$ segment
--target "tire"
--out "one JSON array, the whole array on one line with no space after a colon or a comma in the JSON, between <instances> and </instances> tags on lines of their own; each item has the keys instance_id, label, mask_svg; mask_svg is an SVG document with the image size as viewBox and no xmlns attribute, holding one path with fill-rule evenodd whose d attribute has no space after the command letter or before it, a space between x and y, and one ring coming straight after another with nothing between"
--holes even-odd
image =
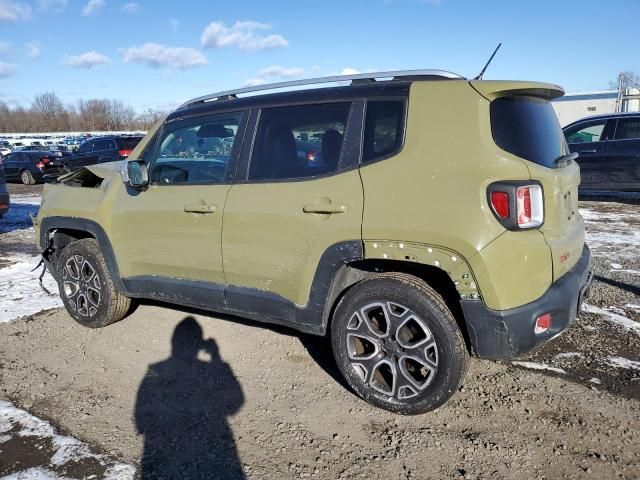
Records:
<instances>
[{"instance_id":1,"label":"tire","mask_svg":"<svg viewBox=\"0 0 640 480\"><path fill-rule=\"evenodd\" d=\"M27 170L23 170L20 175L21 182L25 185L33 185L37 182L36 181L31 173Z\"/></svg>"},{"instance_id":2,"label":"tire","mask_svg":"<svg viewBox=\"0 0 640 480\"><path fill-rule=\"evenodd\" d=\"M468 352L461 332L453 316L441 297L423 281L413 276L399 273L387 273L369 277L350 288L338 302L332 320L330 335L335 361L350 387L363 399L377 407L401 414L419 414L433 410L444 404L460 387L468 366Z\"/></svg>"},{"instance_id":3,"label":"tire","mask_svg":"<svg viewBox=\"0 0 640 480\"><path fill-rule=\"evenodd\" d=\"M131 299L122 295L117 291L97 241L91 238L75 241L66 246L61 252L56 262L56 274L60 295L69 314L81 325L92 328L101 328L121 320L133 310Z\"/></svg>"}]
</instances>

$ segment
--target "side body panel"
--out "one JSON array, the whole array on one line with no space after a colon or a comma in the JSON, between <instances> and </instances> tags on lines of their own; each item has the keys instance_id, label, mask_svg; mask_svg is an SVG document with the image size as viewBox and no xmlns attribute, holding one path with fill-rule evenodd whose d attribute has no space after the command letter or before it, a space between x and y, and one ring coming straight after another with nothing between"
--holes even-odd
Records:
<instances>
[{"instance_id":1,"label":"side body panel","mask_svg":"<svg viewBox=\"0 0 640 480\"><path fill-rule=\"evenodd\" d=\"M471 268L472 282L461 291L462 279L457 276L467 272L448 273L462 295L480 295L489 308L502 309L518 306L540 297L550 285L552 278L550 252L542 234L538 232L507 232L496 220L487 203L487 185L499 180L526 180L530 178L529 170L522 160L499 149L493 142L489 118L489 102L463 81L415 82L411 88L404 149L396 157L361 167L365 201L363 223L363 239L365 243L365 258L380 258L380 250L373 251L372 244L407 243L422 245L424 263L443 268L443 260L434 254L443 250ZM492 242L501 241L503 256L490 254ZM532 280L526 288L514 280L519 278Z\"/></svg>"},{"instance_id":2,"label":"side body panel","mask_svg":"<svg viewBox=\"0 0 640 480\"><path fill-rule=\"evenodd\" d=\"M361 180L357 169L325 178L271 183L236 184L230 190L225 210L223 236L223 256L225 275L230 286L250 288L273 293L300 306L306 305L309 300L313 279L321 257L327 248L339 242L356 240L360 243L363 196ZM303 208L309 204L336 204L345 206L344 212L332 214L304 213Z\"/></svg>"}]
</instances>

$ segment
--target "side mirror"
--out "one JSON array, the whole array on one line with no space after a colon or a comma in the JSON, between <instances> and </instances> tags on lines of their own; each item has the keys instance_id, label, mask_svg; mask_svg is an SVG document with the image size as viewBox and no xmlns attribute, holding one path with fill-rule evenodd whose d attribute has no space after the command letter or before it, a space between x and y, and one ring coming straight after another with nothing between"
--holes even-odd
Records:
<instances>
[{"instance_id":1,"label":"side mirror","mask_svg":"<svg viewBox=\"0 0 640 480\"><path fill-rule=\"evenodd\" d=\"M128 182L130 186L138 188L147 186L149 182L148 171L147 165L142 161L137 160L133 161L127 161L127 170Z\"/></svg>"}]
</instances>

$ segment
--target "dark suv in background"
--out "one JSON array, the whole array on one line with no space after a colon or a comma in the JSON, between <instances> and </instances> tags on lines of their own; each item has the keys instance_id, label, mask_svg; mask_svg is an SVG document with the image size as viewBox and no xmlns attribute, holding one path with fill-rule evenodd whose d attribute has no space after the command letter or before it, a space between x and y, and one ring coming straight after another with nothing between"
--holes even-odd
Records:
<instances>
[{"instance_id":1,"label":"dark suv in background","mask_svg":"<svg viewBox=\"0 0 640 480\"><path fill-rule=\"evenodd\" d=\"M640 191L640 112L628 113L609 114L585 118L568 125L563 130L571 152L579 153L577 161L581 169L581 181L580 190L617 191Z\"/></svg>"},{"instance_id":2,"label":"dark suv in background","mask_svg":"<svg viewBox=\"0 0 640 480\"><path fill-rule=\"evenodd\" d=\"M127 157L140 141L144 137L138 136L113 135L109 136L93 137L88 139L80 145L76 153L65 158L64 162L70 171L74 171L82 167L112 161L121 160Z\"/></svg>"},{"instance_id":3,"label":"dark suv in background","mask_svg":"<svg viewBox=\"0 0 640 480\"><path fill-rule=\"evenodd\" d=\"M3 168L3 161L4 160L0 159L0 220L8 210L10 205L10 199L9 194L7 190L5 176Z\"/></svg>"}]
</instances>

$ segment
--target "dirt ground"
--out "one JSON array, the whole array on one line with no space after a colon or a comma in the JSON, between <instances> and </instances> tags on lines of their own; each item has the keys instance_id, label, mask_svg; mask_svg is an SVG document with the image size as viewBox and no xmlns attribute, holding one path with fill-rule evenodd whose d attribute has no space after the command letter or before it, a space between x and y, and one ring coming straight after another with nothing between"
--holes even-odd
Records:
<instances>
[{"instance_id":1,"label":"dirt ground","mask_svg":"<svg viewBox=\"0 0 640 480\"><path fill-rule=\"evenodd\" d=\"M128 319L99 331L80 327L61 309L55 308L0 324L0 399L52 424L59 433L85 442L96 456L53 465L51 443L27 442L24 435L0 435L0 477L40 465L68 478L131 478L114 474L113 464L131 464L142 478L225 478L280 479L289 478L478 479L640 478L640 220L636 201L625 199L580 202L594 256L595 283L586 310L564 335L516 363L472 360L464 385L448 404L433 413L406 418L379 410L358 399L345 387L333 362L328 341L248 321L173 309L163 305L143 305ZM27 234L16 237L7 232L0 234L0 256L28 252ZM11 185L16 198L38 192Z\"/></svg>"}]
</instances>

